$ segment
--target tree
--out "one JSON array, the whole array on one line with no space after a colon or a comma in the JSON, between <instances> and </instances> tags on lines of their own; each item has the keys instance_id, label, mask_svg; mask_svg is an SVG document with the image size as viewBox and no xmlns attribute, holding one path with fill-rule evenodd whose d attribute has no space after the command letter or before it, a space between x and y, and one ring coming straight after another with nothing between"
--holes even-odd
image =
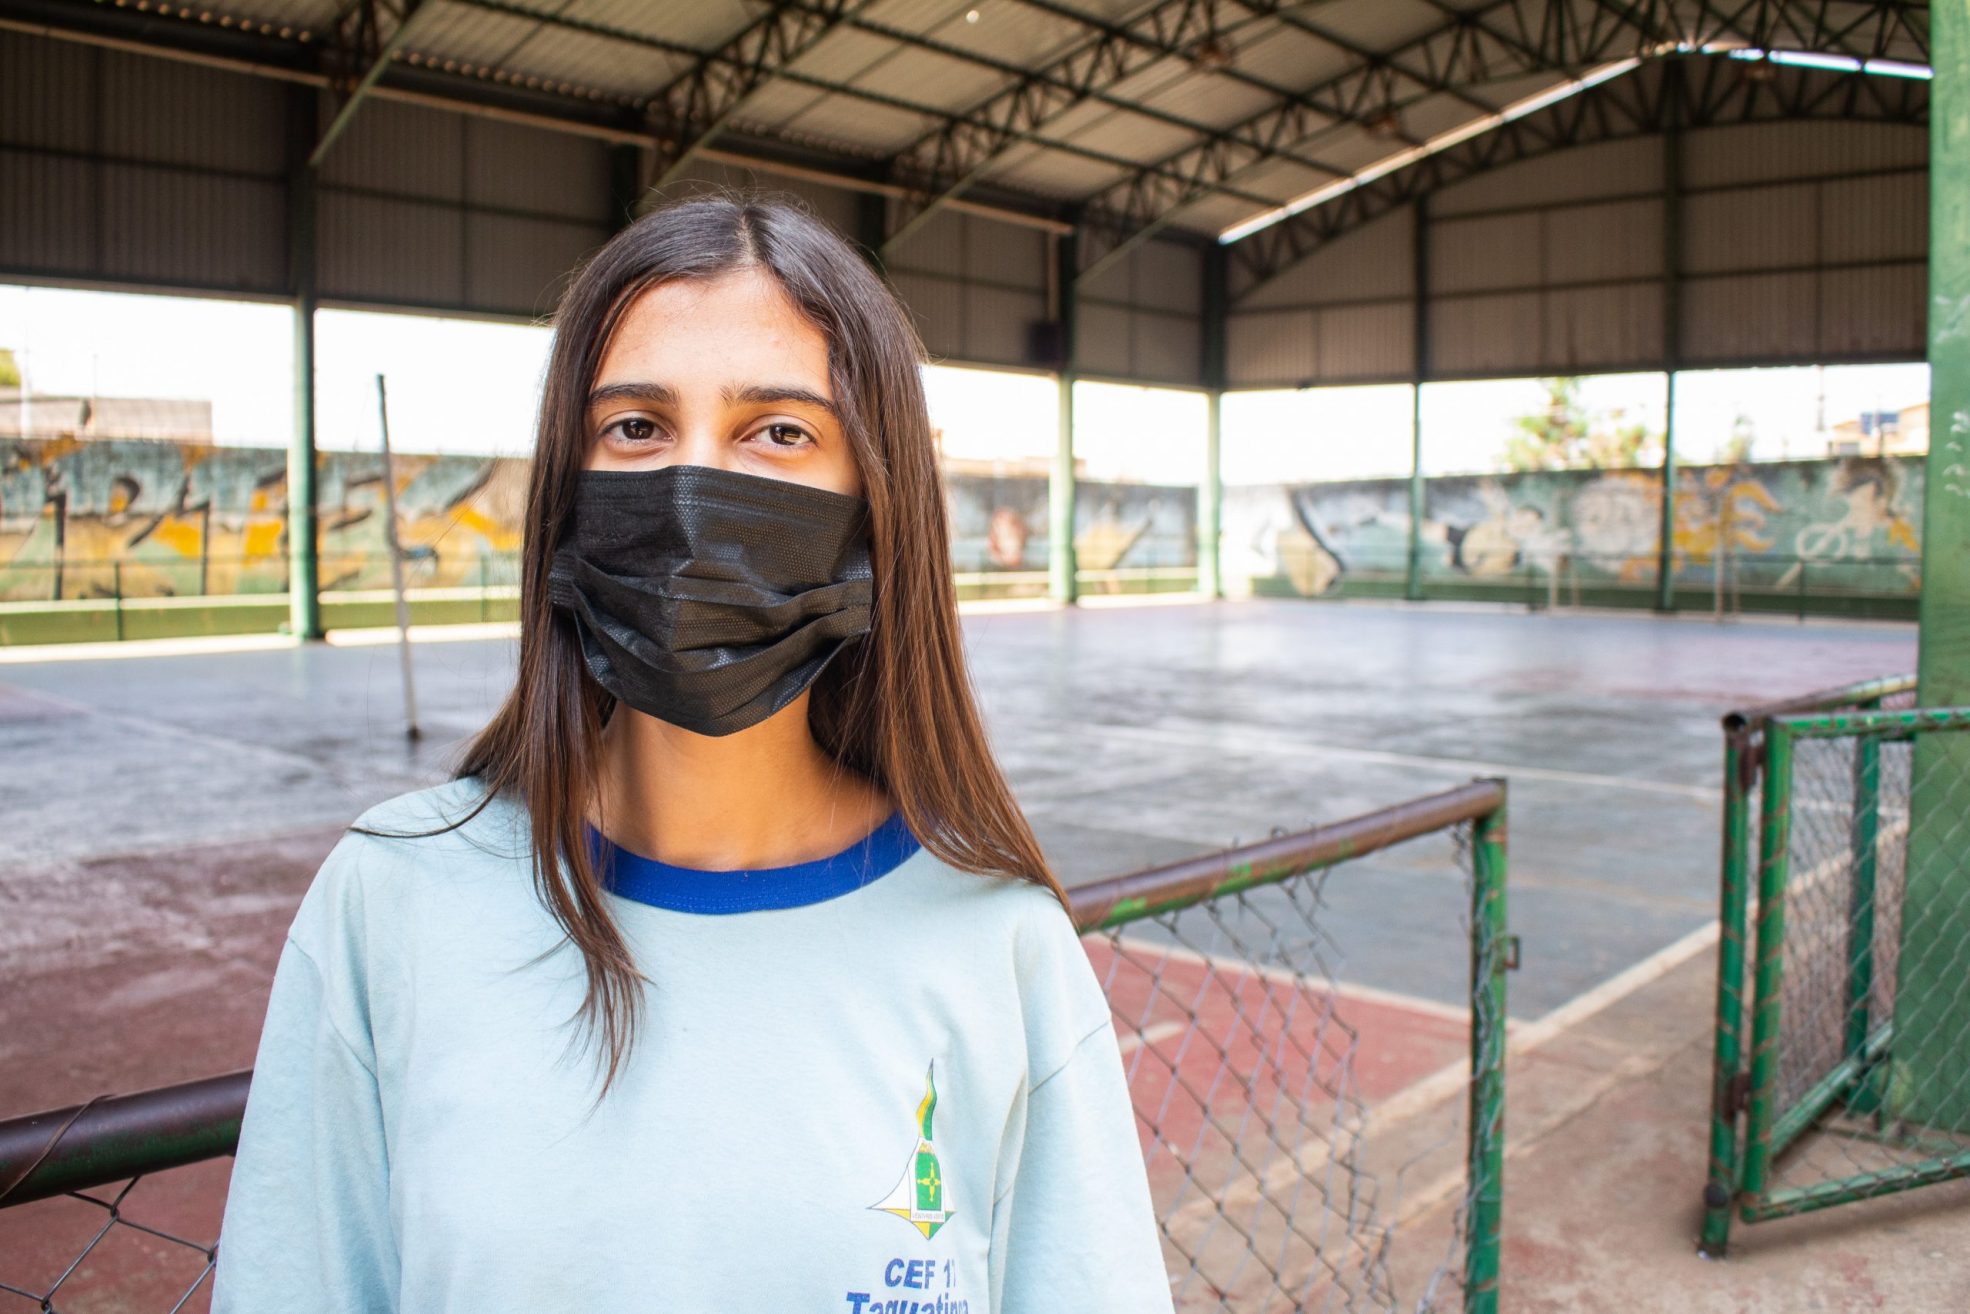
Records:
<instances>
[{"instance_id":1,"label":"tree","mask_svg":"<svg viewBox=\"0 0 1970 1314\"><path fill-rule=\"evenodd\" d=\"M1755 442L1755 427L1752 416L1740 410L1733 418L1730 436L1718 450L1716 459L1719 464L1737 465L1748 461Z\"/></svg>"},{"instance_id":2,"label":"tree","mask_svg":"<svg viewBox=\"0 0 1970 1314\"><path fill-rule=\"evenodd\" d=\"M18 388L22 386L22 377L14 353L11 349L0 348L0 387Z\"/></svg>"},{"instance_id":3,"label":"tree","mask_svg":"<svg viewBox=\"0 0 1970 1314\"><path fill-rule=\"evenodd\" d=\"M1577 468L1625 468L1637 465L1643 448L1657 437L1644 424L1617 424L1612 417L1593 415L1579 398L1581 379L1577 376L1560 376L1541 379L1549 395L1544 409L1518 417L1500 458L1505 466L1514 471Z\"/></svg>"}]
</instances>

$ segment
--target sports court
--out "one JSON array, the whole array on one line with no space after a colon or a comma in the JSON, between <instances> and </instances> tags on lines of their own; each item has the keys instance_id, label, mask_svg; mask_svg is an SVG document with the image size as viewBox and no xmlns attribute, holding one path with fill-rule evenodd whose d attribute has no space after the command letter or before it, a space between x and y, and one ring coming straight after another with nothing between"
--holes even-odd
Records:
<instances>
[{"instance_id":1,"label":"sports court","mask_svg":"<svg viewBox=\"0 0 1970 1314\"><path fill-rule=\"evenodd\" d=\"M0 0L0 1310L206 1310L238 1130L282 937L326 852L366 807L440 781L515 684L520 624L542 604L535 511L538 414L578 269L660 204L698 195L763 194L824 224L889 291L920 346L930 457L851 471L941 502L970 678L997 758L1056 875L1114 1023L1175 1308L1200 1312L1959 1311L1970 1303L1970 989L1970 127L1970 2L1595 0L227 0L216 6ZM920 1191L894 1210L931 1242L945 1215L931 1094L918 1109ZM931 1310L909 1268L849 1313ZM836 340L815 379L879 378Z\"/></svg>"},{"instance_id":2,"label":"sports court","mask_svg":"<svg viewBox=\"0 0 1970 1314\"><path fill-rule=\"evenodd\" d=\"M972 608L966 638L995 743L1050 855L1069 885L1335 819L1491 774L1512 780L1512 923L1525 948L1511 995L1511 1034L1538 1040L1514 1068L1508 1270L1528 1309L1573 1308L1586 1259L1560 1262L1546 1249L1582 1242L1573 1218L1618 1197L1663 1247L1640 1269L1601 1255L1613 1281L1670 1283L1698 1309L1710 1272L1684 1244L1700 1147L1688 1106L1714 949L1719 712L1773 685L1825 688L1912 661L1913 629L1895 624L1691 621L1608 614L1527 615L1522 609L1255 601L1086 606L1071 612ZM7 663L1 670L9 797L35 797L3 876L8 928L7 1106L36 1108L250 1065L278 932L344 820L372 802L441 778L446 747L481 723L510 676L511 638L449 638L415 647L427 738L413 751L402 740L394 648L363 633L329 645ZM1438 840L1422 840L1336 871L1324 887L1323 929L1342 982L1334 1009L1361 1033L1350 1063L1363 1097L1383 1107L1407 1093L1414 1117L1461 1097L1468 1039L1455 926L1463 896ZM1158 994L1142 969L1118 971L1117 1008L1150 1007L1150 1025L1124 1047L1172 1046L1190 1024L1174 1006L1214 972L1238 982L1204 1001L1222 1016L1239 990L1267 988L1244 964L1181 960ZM1647 1158L1631 1190L1606 1195L1565 1169L1573 1139L1595 1124ZM1870 1291L1924 1293L1880 1250L1846 1246L1826 1279L1843 1300ZM1813 1262L1781 1245L1752 1245L1736 1265ZM1951 1216L1937 1205L1892 1229L1947 1235ZM1215 1057L1198 1046L1177 1057L1194 1082L1209 1082ZM1401 699L1388 697L1388 671L1402 671ZM1145 1110L1162 1096L1153 1083L1137 1092ZM1963 1279L1951 1260L1934 1281Z\"/></svg>"}]
</instances>

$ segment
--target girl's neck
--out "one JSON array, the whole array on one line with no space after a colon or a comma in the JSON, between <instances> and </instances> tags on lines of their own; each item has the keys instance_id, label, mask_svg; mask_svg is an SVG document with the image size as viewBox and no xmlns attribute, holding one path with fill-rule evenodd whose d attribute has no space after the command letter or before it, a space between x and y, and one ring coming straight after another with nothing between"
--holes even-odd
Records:
<instances>
[{"instance_id":1,"label":"girl's neck","mask_svg":"<svg viewBox=\"0 0 1970 1314\"><path fill-rule=\"evenodd\" d=\"M748 729L726 736L703 736L619 705L603 732L596 807L588 818L610 839L630 851L666 863L711 871L785 866L829 856L847 848L881 824L895 807L892 800L863 776L839 764L814 741L808 722L809 695L805 692L788 707Z\"/></svg>"}]
</instances>

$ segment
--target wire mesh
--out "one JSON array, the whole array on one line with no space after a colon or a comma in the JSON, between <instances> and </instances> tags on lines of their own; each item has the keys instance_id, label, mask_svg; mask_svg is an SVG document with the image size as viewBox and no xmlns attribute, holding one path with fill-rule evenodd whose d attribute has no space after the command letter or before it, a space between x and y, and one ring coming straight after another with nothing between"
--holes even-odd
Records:
<instances>
[{"instance_id":1,"label":"wire mesh","mask_svg":"<svg viewBox=\"0 0 1970 1314\"><path fill-rule=\"evenodd\" d=\"M1111 1002L1178 1310L1444 1312L1468 1309L1465 1262L1476 1192L1468 1175L1469 1059L1400 1091L1380 1091L1371 1075L1386 1009L1372 994L1345 987L1346 953L1328 927L1326 894L1330 880L1373 879L1342 864L1132 921L1083 939ZM1443 927L1444 945L1478 946L1478 980L1503 969L1502 951L1467 914L1461 927ZM1466 895L1472 893L1474 846L1468 821L1453 830ZM1488 991L1478 991L1477 1029L1503 1028ZM1472 1014L1434 1020L1466 1050ZM1489 1102L1483 1126L1498 1135L1503 1102Z\"/></svg>"},{"instance_id":2,"label":"wire mesh","mask_svg":"<svg viewBox=\"0 0 1970 1314\"><path fill-rule=\"evenodd\" d=\"M1766 788L1780 794L1765 807L1768 828L1777 816L1783 842L1772 842L1765 887L1777 933L1761 941L1756 1012L1767 1017L1754 1052L1747 1140L1745 1216L1755 1219L1797 1212L1970 1174L1970 713L1922 711L1774 722L1766 738L1785 740Z\"/></svg>"},{"instance_id":3,"label":"wire mesh","mask_svg":"<svg viewBox=\"0 0 1970 1314\"><path fill-rule=\"evenodd\" d=\"M1448 831L1465 914L1440 930L1443 951L1471 957L1471 993L1462 1007L1434 1005L1345 984L1347 963L1324 897L1332 880L1375 879L1355 863L1320 858L1292 874L1275 873L1216 889L1127 918L1118 912L1082 938L1113 1011L1177 1310L1493 1313L1496 1309L1505 1021L1503 975L1513 956L1504 921L1503 784L1488 782L1290 838L1316 837L1342 857ZM84 1109L0 1124L12 1156L0 1155L0 1310L200 1311L207 1307L232 1146L246 1092L244 1073L125 1098L148 1111L118 1114L122 1149L78 1119ZM33 1185L58 1156L65 1171L127 1172L134 1178L50 1196ZM1385 1063L1386 1050L1422 1019L1434 1069ZM169 1112L194 1085L211 1088L194 1113ZM1447 809L1419 822L1416 805ZM189 1135L201 1148L165 1147Z\"/></svg>"},{"instance_id":4,"label":"wire mesh","mask_svg":"<svg viewBox=\"0 0 1970 1314\"><path fill-rule=\"evenodd\" d=\"M68 1193L0 1211L0 1312L38 1310L58 1314L88 1314L92 1311L152 1311L192 1314L208 1309L228 1159L128 1179L102 1188Z\"/></svg>"}]
</instances>

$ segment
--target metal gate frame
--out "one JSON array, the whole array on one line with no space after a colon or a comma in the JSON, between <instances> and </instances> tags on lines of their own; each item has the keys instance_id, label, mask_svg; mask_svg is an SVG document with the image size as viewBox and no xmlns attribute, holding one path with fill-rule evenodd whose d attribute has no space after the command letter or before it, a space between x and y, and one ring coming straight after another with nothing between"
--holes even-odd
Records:
<instances>
[{"instance_id":1,"label":"metal gate frame","mask_svg":"<svg viewBox=\"0 0 1970 1314\"><path fill-rule=\"evenodd\" d=\"M1719 951L1708 1166L1698 1251L1711 1258L1726 1255L1733 1212L1746 1224L1764 1221L1970 1175L1970 1152L1938 1155L1916 1162L1801 1187L1773 1188L1773 1162L1838 1101L1860 1111L1878 1100L1867 1085L1890 1050L1893 1020L1870 1021L1863 1006L1849 1016L1842 1057L1788 1108L1776 1107L1792 794L1792 749L1800 739L1857 738L1853 799L1854 847L1849 943L1867 945L1846 960L1848 999L1865 1001L1873 983L1874 854L1879 822L1880 746L1926 733L1970 730L1970 709L1883 709L1884 702L1912 703L1917 685L1913 675L1883 678L1726 715ZM1748 1068L1744 1043L1747 965L1751 973L1751 1029ZM1758 891L1755 945L1750 921L1753 880ZM1755 867L1752 855L1754 798L1757 811ZM1748 965L1747 944L1756 950Z\"/></svg>"}]
</instances>

